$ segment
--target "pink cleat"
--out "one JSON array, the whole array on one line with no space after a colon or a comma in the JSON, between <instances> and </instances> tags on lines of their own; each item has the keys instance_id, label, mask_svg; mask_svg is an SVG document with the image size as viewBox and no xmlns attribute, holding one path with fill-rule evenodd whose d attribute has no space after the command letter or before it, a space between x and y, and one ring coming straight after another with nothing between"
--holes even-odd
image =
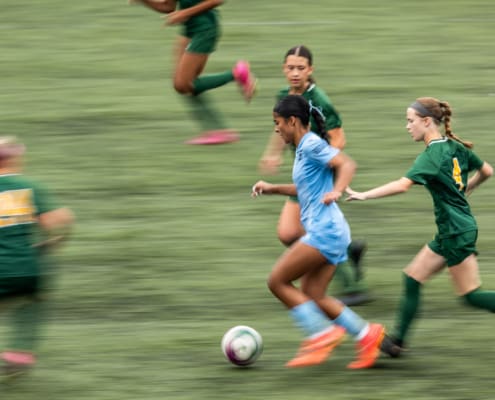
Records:
<instances>
[{"instance_id":1,"label":"pink cleat","mask_svg":"<svg viewBox=\"0 0 495 400\"><path fill-rule=\"evenodd\" d=\"M249 63L241 60L237 62L232 71L234 78L241 88L244 96L247 102L249 102L255 94L257 81L250 69Z\"/></svg>"},{"instance_id":2,"label":"pink cleat","mask_svg":"<svg viewBox=\"0 0 495 400\"><path fill-rule=\"evenodd\" d=\"M23 374L36 364L36 359L34 354L29 352L13 351L6 351L0 354L0 358L4 363L4 372L6 376L12 378L19 375Z\"/></svg>"},{"instance_id":3,"label":"pink cleat","mask_svg":"<svg viewBox=\"0 0 495 400\"><path fill-rule=\"evenodd\" d=\"M195 138L187 140L185 143L191 145L210 145L223 144L235 142L239 140L239 134L232 130L225 129L223 130L217 130L207 131Z\"/></svg>"}]
</instances>

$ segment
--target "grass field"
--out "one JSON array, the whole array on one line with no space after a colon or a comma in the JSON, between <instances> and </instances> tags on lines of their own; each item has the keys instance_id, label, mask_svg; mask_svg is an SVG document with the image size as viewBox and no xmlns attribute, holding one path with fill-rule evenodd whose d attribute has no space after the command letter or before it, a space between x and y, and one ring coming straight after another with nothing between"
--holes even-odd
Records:
<instances>
[{"instance_id":1,"label":"grass field","mask_svg":"<svg viewBox=\"0 0 495 400\"><path fill-rule=\"evenodd\" d=\"M324 366L288 371L283 366L297 348L300 337L282 306L269 293L264 280L282 250L274 232L283 198L250 199L250 187L259 177L256 166L272 128L271 113L276 92L286 84L280 70L283 56L289 47L303 42L314 51L317 83L328 91L341 114L348 137L348 153L360 164L353 188L364 189L402 176L423 146L412 143L405 129L405 107L418 96L434 96L449 101L455 110L454 129L462 137L474 141L479 156L495 164L493 135L495 100L495 6L492 0L378 1L317 0L310 2L231 1L222 6L223 38L206 71L225 71L239 58L249 59L260 80L259 94L248 107L232 84L210 94L233 127L241 131L242 141L228 146L188 147L182 142L198 133L181 98L173 92L170 81L175 28L162 28L159 16L143 8L126 6L125 1L2 0L0 19L0 134L17 134L29 147L25 172L50 186L61 203L72 208L78 219L73 238L59 255L59 274L51 299L51 311L39 352L39 364L32 374L9 385L0 385L0 398L12 400L242 399L289 400L492 399L494 391L493 315L464 308L454 297L446 274L432 281L425 290L422 318L415 327L411 353L401 360L381 359L375 369L350 373L344 367L354 354L351 341L346 342ZM419 187L404 196L364 203L342 204L356 238L365 238L370 246L365 260L368 282L377 300L357 310L366 317L392 326L400 293L401 269L434 233L431 199ZM236 324L250 324L264 336L265 351L258 363L248 370L233 369L222 357L219 341L226 330ZM479 256L485 286L495 288L495 216L493 212L494 182L490 182L471 198L480 227ZM281 173L275 180L290 180L290 156ZM0 339L6 332L5 324L0 325Z\"/></svg>"}]
</instances>

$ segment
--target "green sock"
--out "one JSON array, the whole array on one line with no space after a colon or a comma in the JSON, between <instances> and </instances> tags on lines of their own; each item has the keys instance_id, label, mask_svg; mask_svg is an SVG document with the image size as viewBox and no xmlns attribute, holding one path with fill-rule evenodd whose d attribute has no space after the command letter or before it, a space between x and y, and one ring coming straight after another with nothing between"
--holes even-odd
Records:
<instances>
[{"instance_id":1,"label":"green sock","mask_svg":"<svg viewBox=\"0 0 495 400\"><path fill-rule=\"evenodd\" d=\"M200 126L202 131L217 130L222 129L226 129L224 121L220 114L215 108L212 104L210 97L206 96L206 93L201 95L191 96L184 96L189 104L191 113L194 119L198 122Z\"/></svg>"},{"instance_id":2,"label":"green sock","mask_svg":"<svg viewBox=\"0 0 495 400\"><path fill-rule=\"evenodd\" d=\"M472 306L479 308L488 310L495 313L495 291L484 291L479 288L463 296L466 303Z\"/></svg>"},{"instance_id":3,"label":"green sock","mask_svg":"<svg viewBox=\"0 0 495 400\"><path fill-rule=\"evenodd\" d=\"M234 80L233 72L228 71L222 73L206 75L196 78L193 82L193 90L195 95L201 94L203 92L215 88L222 86Z\"/></svg>"},{"instance_id":4,"label":"green sock","mask_svg":"<svg viewBox=\"0 0 495 400\"><path fill-rule=\"evenodd\" d=\"M39 338L40 326L44 318L45 305L43 301L32 299L26 302L21 304L10 311L11 335L6 347L9 349L30 351L34 351Z\"/></svg>"},{"instance_id":5,"label":"green sock","mask_svg":"<svg viewBox=\"0 0 495 400\"><path fill-rule=\"evenodd\" d=\"M339 290L342 294L346 294L362 292L366 291L367 289L366 285L363 280L357 281L355 272L348 262L344 262L346 263L339 264L334 275L339 282L340 286Z\"/></svg>"},{"instance_id":6,"label":"green sock","mask_svg":"<svg viewBox=\"0 0 495 400\"><path fill-rule=\"evenodd\" d=\"M400 303L397 319L398 323L396 327L395 338L403 342L416 315L420 304L420 296L421 284L414 279L406 275L405 274L404 285L404 291Z\"/></svg>"}]
</instances>

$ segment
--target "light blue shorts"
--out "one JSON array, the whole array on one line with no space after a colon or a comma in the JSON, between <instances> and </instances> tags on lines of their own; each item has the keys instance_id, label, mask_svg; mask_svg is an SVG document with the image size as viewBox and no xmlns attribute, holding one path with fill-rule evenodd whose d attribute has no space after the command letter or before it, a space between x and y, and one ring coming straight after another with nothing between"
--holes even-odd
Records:
<instances>
[{"instance_id":1,"label":"light blue shorts","mask_svg":"<svg viewBox=\"0 0 495 400\"><path fill-rule=\"evenodd\" d=\"M327 260L331 265L338 265L348 260L348 247L351 242L351 238L350 229L347 223L337 228L307 232L300 240L304 243L318 250Z\"/></svg>"}]
</instances>

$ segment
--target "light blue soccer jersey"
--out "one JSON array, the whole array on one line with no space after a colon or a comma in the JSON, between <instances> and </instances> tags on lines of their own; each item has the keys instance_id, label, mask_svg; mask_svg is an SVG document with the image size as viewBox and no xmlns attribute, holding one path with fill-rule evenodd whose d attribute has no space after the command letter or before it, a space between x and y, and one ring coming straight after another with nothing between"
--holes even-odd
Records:
<instances>
[{"instance_id":1,"label":"light blue soccer jersey","mask_svg":"<svg viewBox=\"0 0 495 400\"><path fill-rule=\"evenodd\" d=\"M300 240L317 249L327 258L329 262L336 265L347 260L347 248L351 241L350 230L343 214L338 205L334 202L329 205L322 204L324 194L333 190L334 173L328 165L331 159L337 155L340 150L332 147L325 141L313 132L308 132L301 140L296 149L292 177L297 189L297 194L301 209L301 221L306 233Z\"/></svg>"}]
</instances>

